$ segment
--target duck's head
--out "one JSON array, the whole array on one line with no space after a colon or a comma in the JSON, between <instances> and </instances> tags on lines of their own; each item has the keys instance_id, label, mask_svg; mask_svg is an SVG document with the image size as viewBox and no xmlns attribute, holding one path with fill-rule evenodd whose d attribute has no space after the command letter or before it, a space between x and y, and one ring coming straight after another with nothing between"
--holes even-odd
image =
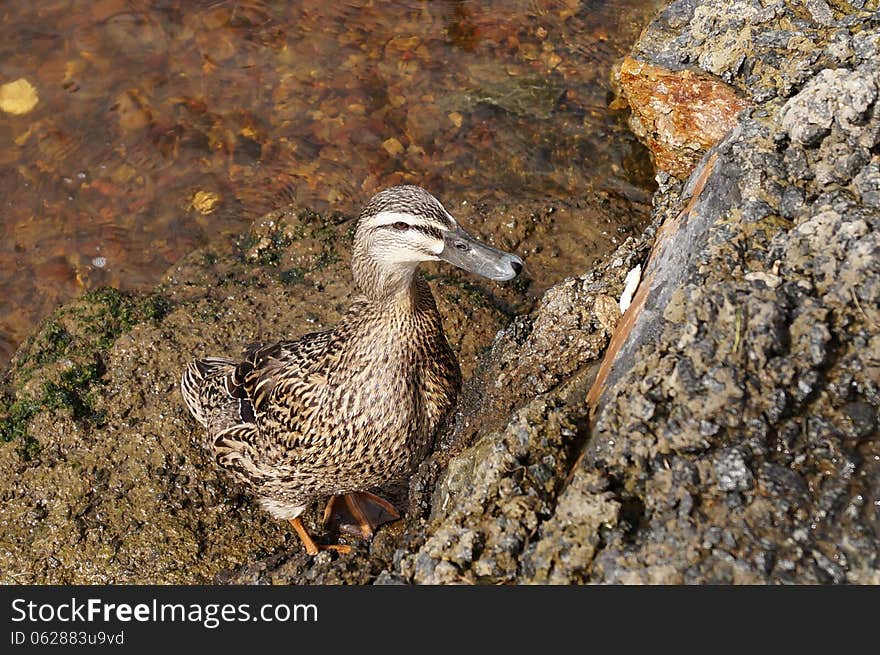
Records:
<instances>
[{"instance_id":1,"label":"duck's head","mask_svg":"<svg viewBox=\"0 0 880 655\"><path fill-rule=\"evenodd\" d=\"M352 264L356 283L369 296L379 297L408 289L418 263L426 261L445 261L473 273L498 281L510 280L523 269L523 260L516 255L499 250L477 240L458 225L454 218L432 194L417 186L403 185L385 189L374 196L360 213L354 244Z\"/></svg>"}]
</instances>

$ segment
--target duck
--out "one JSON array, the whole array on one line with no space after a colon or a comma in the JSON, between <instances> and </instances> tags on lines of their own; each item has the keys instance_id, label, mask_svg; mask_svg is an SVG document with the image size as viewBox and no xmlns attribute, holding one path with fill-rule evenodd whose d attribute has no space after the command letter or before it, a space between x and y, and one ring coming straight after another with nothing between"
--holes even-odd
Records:
<instances>
[{"instance_id":1,"label":"duck","mask_svg":"<svg viewBox=\"0 0 880 655\"><path fill-rule=\"evenodd\" d=\"M430 192L416 185L399 185L380 191L365 204L357 219L350 266L358 293L339 322L332 328L288 340L251 345L240 358L204 357L190 361L181 375L180 388L186 407L204 430L203 444L218 466L233 476L275 520L290 522L309 556L327 548L349 553L352 547L342 544L318 546L304 527L301 514L316 500L329 497L324 513L324 523L339 508L349 514L354 534L369 538L380 524L401 517L392 504L368 490L408 478L427 455L442 424L456 404L462 381L459 363L444 334L442 320L429 285L418 269L421 262L442 261L497 282L511 280L524 269L521 257L495 248L471 236Z\"/></svg>"}]
</instances>

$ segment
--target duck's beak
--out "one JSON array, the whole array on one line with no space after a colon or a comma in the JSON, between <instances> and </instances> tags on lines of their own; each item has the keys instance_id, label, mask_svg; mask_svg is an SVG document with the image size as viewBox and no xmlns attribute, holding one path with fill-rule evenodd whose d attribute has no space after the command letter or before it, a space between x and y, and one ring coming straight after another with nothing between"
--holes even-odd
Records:
<instances>
[{"instance_id":1,"label":"duck's beak","mask_svg":"<svg viewBox=\"0 0 880 655\"><path fill-rule=\"evenodd\" d=\"M468 271L496 281L510 280L520 273L523 267L523 260L516 255L499 250L480 242L457 225L443 233L444 247L438 258Z\"/></svg>"}]
</instances>

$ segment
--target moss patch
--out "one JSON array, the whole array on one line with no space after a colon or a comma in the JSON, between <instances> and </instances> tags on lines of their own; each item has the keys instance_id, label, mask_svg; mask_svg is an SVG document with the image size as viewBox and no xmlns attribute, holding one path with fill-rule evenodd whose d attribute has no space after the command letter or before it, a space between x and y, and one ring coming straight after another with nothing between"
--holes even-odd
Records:
<instances>
[{"instance_id":1,"label":"moss patch","mask_svg":"<svg viewBox=\"0 0 880 655\"><path fill-rule=\"evenodd\" d=\"M2 413L3 420L0 424L0 441L7 442L17 438L24 437L27 433L27 424L31 417L37 413L41 407L40 403L27 398L18 400L14 400L11 398L3 398Z\"/></svg>"},{"instance_id":2,"label":"moss patch","mask_svg":"<svg viewBox=\"0 0 880 655\"><path fill-rule=\"evenodd\" d=\"M167 314L170 308L170 302L159 293L141 297L131 295L109 287L105 287L86 293L83 297L83 303L78 313L83 320L83 325L87 335L93 338L98 349L105 349L111 345L119 335L128 330L136 324L148 320L157 321Z\"/></svg>"},{"instance_id":3,"label":"moss patch","mask_svg":"<svg viewBox=\"0 0 880 655\"><path fill-rule=\"evenodd\" d=\"M100 424L103 416L94 410L91 386L100 379L104 372L104 367L99 358L94 361L85 365L76 365L63 371L58 382L50 381L45 384L42 400L42 405L48 409L60 409L69 408L72 412L74 420L91 422Z\"/></svg>"},{"instance_id":4,"label":"moss patch","mask_svg":"<svg viewBox=\"0 0 880 655\"><path fill-rule=\"evenodd\" d=\"M99 383L105 371L101 353L113 344L120 335L139 323L160 321L169 311L172 303L161 293L138 296L110 288L102 288L85 293L81 298L58 310L25 342L13 361L13 366L0 387L0 442L19 440L28 460L39 454L39 443L28 434L28 425L31 419L42 411L69 411L75 421L91 426L103 424L103 414L95 409L95 384Z\"/></svg>"}]
</instances>

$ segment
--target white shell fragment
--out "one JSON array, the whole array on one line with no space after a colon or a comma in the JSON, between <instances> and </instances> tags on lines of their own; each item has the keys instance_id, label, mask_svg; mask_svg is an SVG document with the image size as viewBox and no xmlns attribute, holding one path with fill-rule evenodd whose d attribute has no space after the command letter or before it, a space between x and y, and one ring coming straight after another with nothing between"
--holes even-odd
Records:
<instances>
[{"instance_id":1,"label":"white shell fragment","mask_svg":"<svg viewBox=\"0 0 880 655\"><path fill-rule=\"evenodd\" d=\"M621 312L624 313L629 308L640 281L642 269L641 265L637 265L627 273L624 283L624 289L621 295L619 302Z\"/></svg>"}]
</instances>

